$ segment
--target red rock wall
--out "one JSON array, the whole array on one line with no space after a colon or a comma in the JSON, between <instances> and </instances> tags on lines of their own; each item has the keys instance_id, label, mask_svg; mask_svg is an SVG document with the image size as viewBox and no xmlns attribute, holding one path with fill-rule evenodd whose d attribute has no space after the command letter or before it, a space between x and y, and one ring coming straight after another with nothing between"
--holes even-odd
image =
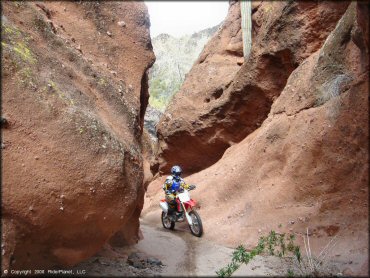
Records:
<instances>
[{"instance_id":1,"label":"red rock wall","mask_svg":"<svg viewBox=\"0 0 370 278\"><path fill-rule=\"evenodd\" d=\"M298 67L291 72L281 92L272 105L261 125L241 141L227 149L222 158L210 167L186 178L186 182L197 184L197 190L193 191L192 197L198 201L205 232L204 238L235 247L242 243L250 249L257 244L259 236L268 234L271 230L296 234L298 242L302 240L302 235L309 229L312 252L316 256L333 237L337 236L335 248L329 254L330 264L337 264L343 275L368 275L368 230L369 204L368 200L369 126L369 84L368 23L368 7L354 1L333 26L318 48L312 48L310 55L292 53L292 57L302 57ZM161 189L162 177L149 185L144 211L144 215L159 214L156 208L163 193ZM253 80L242 76L243 67L232 83L247 84ZM250 114L256 113L253 107ZM273 5L285 5L277 2ZM232 112L226 109L225 114Z\"/></svg>"},{"instance_id":2,"label":"red rock wall","mask_svg":"<svg viewBox=\"0 0 370 278\"><path fill-rule=\"evenodd\" d=\"M158 126L159 147L157 165L153 165L152 169L167 172L174 163L182 165L186 173L192 173L208 167L217 161L228 147L241 140L260 126L268 114L272 103L281 93L292 71L306 58L321 47L326 38L346 9L348 2L269 2L255 3L253 10L253 21L252 50L249 58L241 67L237 65L242 55L239 2L232 2L228 16L222 28L207 45L196 63L187 76L183 85L167 109ZM239 51L230 52L231 45Z\"/></svg>"},{"instance_id":3,"label":"red rock wall","mask_svg":"<svg viewBox=\"0 0 370 278\"><path fill-rule=\"evenodd\" d=\"M8 123L7 127L2 129L2 167L2 237L3 269L22 269L72 265L94 254L119 230L123 228L128 242L136 242L138 235L138 219L143 203L143 164L141 150L141 128L148 95L145 74L154 61L149 32L149 17L144 3L133 2L2 2L2 113Z\"/></svg>"}]
</instances>

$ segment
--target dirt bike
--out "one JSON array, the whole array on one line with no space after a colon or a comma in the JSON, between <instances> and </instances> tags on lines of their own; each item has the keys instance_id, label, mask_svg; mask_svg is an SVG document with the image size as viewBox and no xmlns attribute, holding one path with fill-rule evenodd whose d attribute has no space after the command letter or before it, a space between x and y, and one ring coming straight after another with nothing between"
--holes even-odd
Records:
<instances>
[{"instance_id":1,"label":"dirt bike","mask_svg":"<svg viewBox=\"0 0 370 278\"><path fill-rule=\"evenodd\" d=\"M195 210L196 202L192 199L190 197L189 191L195 189L195 186L190 186L188 190L184 189L184 190L178 192L176 195L177 211L170 214L169 211L168 204L164 198L160 202L160 206L162 209L161 219L164 228L173 230L175 226L175 222L182 222L186 219L192 234L198 237L202 237L203 229L201 219L199 215Z\"/></svg>"}]
</instances>

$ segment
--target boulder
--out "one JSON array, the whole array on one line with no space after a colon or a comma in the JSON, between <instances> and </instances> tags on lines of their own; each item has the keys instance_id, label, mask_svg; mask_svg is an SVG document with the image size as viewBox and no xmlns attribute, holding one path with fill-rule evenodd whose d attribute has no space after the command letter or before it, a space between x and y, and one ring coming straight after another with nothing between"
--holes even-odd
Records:
<instances>
[{"instance_id":1,"label":"boulder","mask_svg":"<svg viewBox=\"0 0 370 278\"><path fill-rule=\"evenodd\" d=\"M33 2L7 2L2 5L2 12L7 21L2 21L2 109L9 123L8 129L2 129L2 139L7 146L2 152L2 259L2 269L41 269L71 266L93 255L118 231L123 229L127 242L136 242L139 236L139 218L144 196L141 136L148 97L147 84L147 71L154 61L149 32L149 17L144 2L46 2L41 6ZM121 31L117 21L126 21L125 33ZM105 35L108 30L115 35L111 38ZM49 19L56 30L51 30ZM79 44L82 52L75 50Z\"/></svg>"}]
</instances>

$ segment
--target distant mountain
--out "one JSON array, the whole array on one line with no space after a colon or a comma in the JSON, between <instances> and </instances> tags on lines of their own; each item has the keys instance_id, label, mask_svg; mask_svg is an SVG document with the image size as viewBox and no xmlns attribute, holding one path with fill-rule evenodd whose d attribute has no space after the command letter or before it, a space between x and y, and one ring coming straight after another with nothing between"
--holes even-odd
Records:
<instances>
[{"instance_id":1,"label":"distant mountain","mask_svg":"<svg viewBox=\"0 0 370 278\"><path fill-rule=\"evenodd\" d=\"M153 46L156 57L156 61L149 74L149 87L150 95L149 104L153 107L163 112L173 95L178 91L184 80L185 76L203 49L204 46L218 29L219 25L200 31L191 35L188 35L178 38L173 37L167 34L161 34L152 39Z\"/></svg>"}]
</instances>

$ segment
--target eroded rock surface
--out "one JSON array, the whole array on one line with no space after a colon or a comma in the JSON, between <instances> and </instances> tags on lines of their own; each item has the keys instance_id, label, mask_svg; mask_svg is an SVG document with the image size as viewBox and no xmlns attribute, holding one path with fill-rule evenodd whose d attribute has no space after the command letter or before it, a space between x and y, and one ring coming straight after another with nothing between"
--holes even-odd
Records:
<instances>
[{"instance_id":1,"label":"eroded rock surface","mask_svg":"<svg viewBox=\"0 0 370 278\"><path fill-rule=\"evenodd\" d=\"M183 85L167 109L158 126L159 147L157 164L152 165L153 171L167 172L173 164L182 164L186 173L193 173L209 166L217 161L228 147L242 140L261 125L266 118L273 102L280 94L293 70L305 59L320 48L348 6L349 2L290 2L255 2L253 6L253 19L252 50L249 59L243 63L239 2L231 2L228 16L221 28L207 45L187 77Z\"/></svg>"},{"instance_id":2,"label":"eroded rock surface","mask_svg":"<svg viewBox=\"0 0 370 278\"><path fill-rule=\"evenodd\" d=\"M148 100L147 71L154 61L149 32L149 17L144 3L131 2L3 2L2 9L2 112L8 123L8 127L2 130L3 142L6 146L2 153L3 162L2 175L2 235L3 269L22 269L72 265L96 253L109 238L122 228L125 240L132 243L137 241L139 225L138 219L143 203L143 163L141 151L141 138L144 114Z\"/></svg>"},{"instance_id":3,"label":"eroded rock surface","mask_svg":"<svg viewBox=\"0 0 370 278\"><path fill-rule=\"evenodd\" d=\"M235 247L241 243L251 249L257 244L259 236L264 236L271 231L295 233L299 243L308 228L313 255L317 256L333 237L337 235L335 248L328 253L329 263L338 263L341 272L345 275L368 275L368 189L369 109L368 105L369 87L368 25L362 23L368 22L368 7L362 4L353 2L335 25L334 29L313 53L301 61L299 66L291 73L281 93L273 103L267 117L260 126L240 142L228 148L220 160L210 167L186 178L186 182L197 184L197 190L192 191L192 197L198 201L206 238ZM155 208L163 193L161 189L163 177L150 184L144 210L145 214L158 213Z\"/></svg>"}]
</instances>

